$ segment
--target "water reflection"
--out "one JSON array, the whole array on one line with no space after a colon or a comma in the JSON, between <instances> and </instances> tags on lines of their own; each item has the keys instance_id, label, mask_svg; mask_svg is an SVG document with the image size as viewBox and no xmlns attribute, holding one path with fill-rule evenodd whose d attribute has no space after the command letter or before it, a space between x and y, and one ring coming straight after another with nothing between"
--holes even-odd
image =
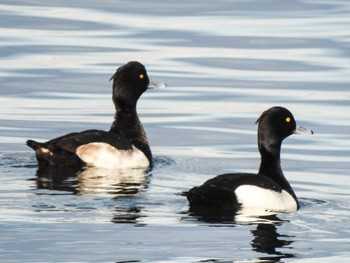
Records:
<instances>
[{"instance_id":1,"label":"water reflection","mask_svg":"<svg viewBox=\"0 0 350 263\"><path fill-rule=\"evenodd\" d=\"M105 196L114 198L124 196L136 195L140 190L147 188L148 178L148 169L127 169L113 170L90 167L82 169L67 167L39 167L36 173L36 181L38 189L46 189L71 192L76 195L83 196Z\"/></svg>"},{"instance_id":2,"label":"water reflection","mask_svg":"<svg viewBox=\"0 0 350 263\"><path fill-rule=\"evenodd\" d=\"M51 167L39 167L36 173L36 178L33 180L36 180L36 185L38 189L45 189L61 191L70 192L77 195L77 191L78 181L76 175L79 171L79 168L63 167Z\"/></svg>"},{"instance_id":3,"label":"water reflection","mask_svg":"<svg viewBox=\"0 0 350 263\"><path fill-rule=\"evenodd\" d=\"M145 189L147 186L148 180L147 173L147 169L130 169L112 170L93 168L89 168L82 171L77 174L77 178L79 182L78 195L110 196L116 198L116 197L136 195L139 191Z\"/></svg>"},{"instance_id":4,"label":"water reflection","mask_svg":"<svg viewBox=\"0 0 350 263\"><path fill-rule=\"evenodd\" d=\"M244 214L244 212L231 209L207 208L198 208L191 207L188 213L191 218L194 218L200 222L210 223L210 226L217 226L228 225L234 227L238 225L253 225L257 227L251 231L253 238L251 242L252 250L261 253L266 254L266 256L258 257L257 260L263 262L279 262L284 259L296 257L296 255L292 253L284 253L279 251L279 249L287 248L292 249L290 246L294 241L295 236L289 235L282 235L277 232L277 227L282 225L286 222L281 219L275 214L271 214L260 215L248 213Z\"/></svg>"},{"instance_id":5,"label":"water reflection","mask_svg":"<svg viewBox=\"0 0 350 263\"><path fill-rule=\"evenodd\" d=\"M54 205L54 209L64 212L70 211L77 212L88 211L93 219L95 214L102 216L107 212L107 218L110 218L112 213L112 219L107 220L116 223L137 223L137 221L142 215L141 207L132 197L136 196L139 192L147 188L150 175L150 169L129 169L113 170L94 168L90 167L82 169L67 167L39 167L36 173L35 181L37 190L45 189L53 191L46 192L38 191L36 195L66 195L62 191L70 193L76 196L92 197L92 203L88 205L85 204L91 199L79 200L66 200L62 208L59 208L59 203L51 204L41 204L39 209L35 206L36 211L41 212Z\"/></svg>"},{"instance_id":6,"label":"water reflection","mask_svg":"<svg viewBox=\"0 0 350 263\"><path fill-rule=\"evenodd\" d=\"M281 235L277 232L277 228L275 224L258 224L256 229L251 231L254 237L251 243L251 245L254 251L270 255L270 256L259 257L259 260L266 262L280 262L282 259L295 257L295 254L289 253L283 253L276 250L279 248L290 248L290 245L295 241L289 240L295 237L293 236L285 235Z\"/></svg>"},{"instance_id":7,"label":"water reflection","mask_svg":"<svg viewBox=\"0 0 350 263\"><path fill-rule=\"evenodd\" d=\"M113 217L111 221L113 223L137 223L139 218L140 218L143 216L141 212L141 207L134 206L134 207L119 208L115 208L115 210L113 213Z\"/></svg>"}]
</instances>

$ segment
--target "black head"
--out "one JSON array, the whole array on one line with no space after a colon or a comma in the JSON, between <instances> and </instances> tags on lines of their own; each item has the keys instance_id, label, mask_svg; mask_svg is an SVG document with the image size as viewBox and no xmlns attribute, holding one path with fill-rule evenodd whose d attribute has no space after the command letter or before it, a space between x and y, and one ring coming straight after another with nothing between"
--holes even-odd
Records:
<instances>
[{"instance_id":1,"label":"black head","mask_svg":"<svg viewBox=\"0 0 350 263\"><path fill-rule=\"evenodd\" d=\"M136 61L131 61L121 67L117 69L116 73L111 77L111 81L113 78L113 101L117 110L135 110L137 102L140 96L146 91L148 86L150 82L145 67L140 63Z\"/></svg>"},{"instance_id":2,"label":"black head","mask_svg":"<svg viewBox=\"0 0 350 263\"><path fill-rule=\"evenodd\" d=\"M297 127L296 122L291 112L285 108L276 106L269 109L262 113L260 117L257 121L258 125L258 144L261 154L267 152L271 154L275 157L279 158L281 145L283 140L295 132Z\"/></svg>"}]
</instances>

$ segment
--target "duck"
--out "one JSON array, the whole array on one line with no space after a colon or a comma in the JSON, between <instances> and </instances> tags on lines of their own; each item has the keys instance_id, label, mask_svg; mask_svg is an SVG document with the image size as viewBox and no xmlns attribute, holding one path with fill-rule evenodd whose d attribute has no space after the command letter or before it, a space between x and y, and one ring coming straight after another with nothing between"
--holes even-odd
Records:
<instances>
[{"instance_id":1,"label":"duck","mask_svg":"<svg viewBox=\"0 0 350 263\"><path fill-rule=\"evenodd\" d=\"M115 115L113 123L108 131L94 129L78 132L70 133L50 140L46 142L39 142L32 140L27 140L26 144L35 151L35 155L39 166L84 167L88 166L95 167L112 169L135 168L143 168L152 167L152 154L146 134L140 120L136 109L138 100L143 93L148 89L165 87L167 85L162 82L150 81L145 66L137 61L131 61L118 68L110 80L113 80L113 88L112 97L115 108Z\"/></svg>"},{"instance_id":2,"label":"duck","mask_svg":"<svg viewBox=\"0 0 350 263\"><path fill-rule=\"evenodd\" d=\"M208 209L210 208L229 209L235 211L247 209L258 209L262 211L273 212L291 212L296 211L301 207L296 195L283 173L281 166L281 147L283 140L293 134L313 134L313 131L297 125L294 117L288 109L280 106L274 106L263 112L256 122L258 125L258 147L261 158L260 167L257 174L251 173L230 173L222 174L208 180L201 185L182 193L189 201L190 208Z\"/></svg>"}]
</instances>

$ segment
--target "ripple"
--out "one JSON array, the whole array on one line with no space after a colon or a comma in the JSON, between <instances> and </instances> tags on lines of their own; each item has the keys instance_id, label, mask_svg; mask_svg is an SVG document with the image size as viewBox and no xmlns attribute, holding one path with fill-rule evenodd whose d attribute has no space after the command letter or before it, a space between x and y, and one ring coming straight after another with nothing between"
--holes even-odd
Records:
<instances>
[{"instance_id":1,"label":"ripple","mask_svg":"<svg viewBox=\"0 0 350 263\"><path fill-rule=\"evenodd\" d=\"M165 156L155 156L153 159L154 164L154 168L156 169L160 169L167 166L172 166L176 164L176 161L173 159L169 157Z\"/></svg>"},{"instance_id":2,"label":"ripple","mask_svg":"<svg viewBox=\"0 0 350 263\"><path fill-rule=\"evenodd\" d=\"M309 208L317 206L324 206L330 203L330 201L322 200L318 199L306 198L299 198L299 201L301 209L305 208Z\"/></svg>"}]
</instances>

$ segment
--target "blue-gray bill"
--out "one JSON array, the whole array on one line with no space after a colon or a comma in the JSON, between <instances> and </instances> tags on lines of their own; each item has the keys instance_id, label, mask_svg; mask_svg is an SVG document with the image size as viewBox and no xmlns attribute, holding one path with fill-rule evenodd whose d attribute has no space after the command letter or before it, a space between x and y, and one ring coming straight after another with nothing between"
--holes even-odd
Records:
<instances>
[{"instance_id":1,"label":"blue-gray bill","mask_svg":"<svg viewBox=\"0 0 350 263\"><path fill-rule=\"evenodd\" d=\"M153 81L151 80L147 88L150 89L160 88L164 88L167 87L167 84L163 82Z\"/></svg>"},{"instance_id":2,"label":"blue-gray bill","mask_svg":"<svg viewBox=\"0 0 350 263\"><path fill-rule=\"evenodd\" d=\"M311 135L315 133L312 130L305 128L301 126L296 126L296 128L294 132L294 134L298 134Z\"/></svg>"}]
</instances>

